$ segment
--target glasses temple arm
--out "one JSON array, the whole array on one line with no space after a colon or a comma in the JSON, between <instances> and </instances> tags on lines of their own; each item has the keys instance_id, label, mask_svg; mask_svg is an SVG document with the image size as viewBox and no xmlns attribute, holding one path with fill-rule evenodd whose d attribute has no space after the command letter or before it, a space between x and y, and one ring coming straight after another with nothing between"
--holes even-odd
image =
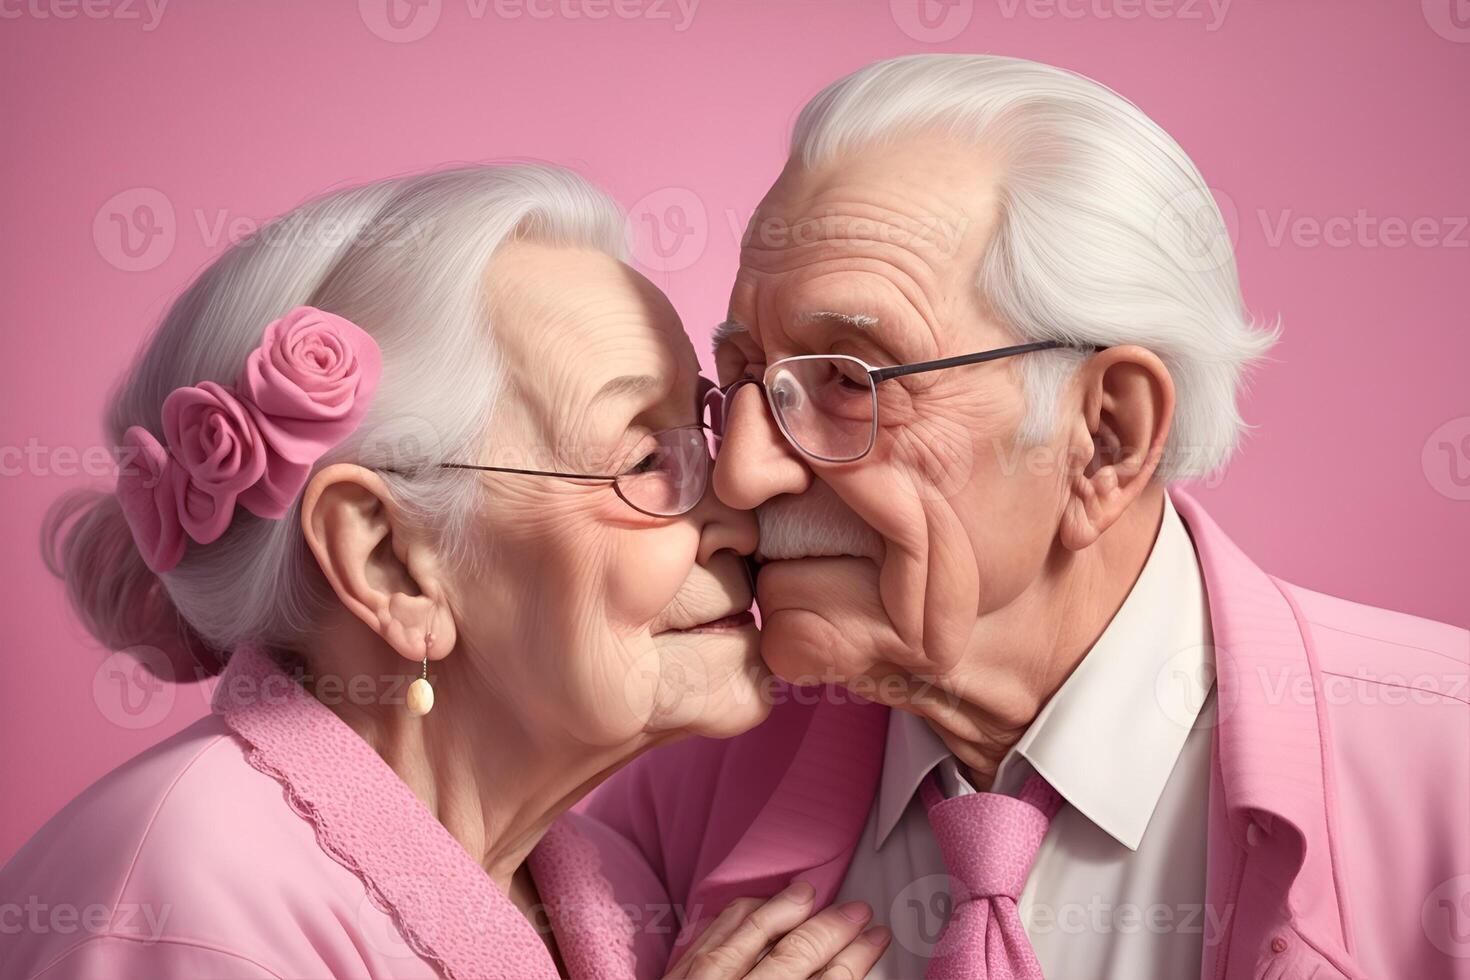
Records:
<instances>
[{"instance_id":1,"label":"glasses temple arm","mask_svg":"<svg viewBox=\"0 0 1470 980\"><path fill-rule=\"evenodd\" d=\"M878 383L894 378L948 368L979 363L1031 352L1073 346L1057 341L1039 341L972 354L956 356L904 365L872 369L869 374L873 382Z\"/></svg>"},{"instance_id":2,"label":"glasses temple arm","mask_svg":"<svg viewBox=\"0 0 1470 980\"><path fill-rule=\"evenodd\" d=\"M569 473L458 463L442 463L437 465L442 468L460 469L513 474L563 478L570 479L591 480L617 482L620 476Z\"/></svg>"}]
</instances>

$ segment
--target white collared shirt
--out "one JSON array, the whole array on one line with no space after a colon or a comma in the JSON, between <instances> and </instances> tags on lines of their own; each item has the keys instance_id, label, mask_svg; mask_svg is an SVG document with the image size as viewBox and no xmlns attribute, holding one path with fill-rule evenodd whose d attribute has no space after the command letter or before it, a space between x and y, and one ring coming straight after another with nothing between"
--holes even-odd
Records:
<instances>
[{"instance_id":1,"label":"white collared shirt","mask_svg":"<svg viewBox=\"0 0 1470 980\"><path fill-rule=\"evenodd\" d=\"M1162 522L1153 548L1133 589L1099 639L1000 764L993 791L1014 795L1033 772L1043 775L1067 802L1053 819L1020 898L1019 913L1044 974L1050 980L1180 978L1198 976L1203 942L1218 940L1223 924L1204 910L1206 834L1213 697L1214 657L1203 579L1189 534L1166 494ZM946 796L973 793L956 760L927 722L910 712L891 712L879 791L837 901L866 900L894 933L893 943L868 978L875 980L921 979L950 906L945 866L916 788L936 766Z\"/></svg>"}]
</instances>

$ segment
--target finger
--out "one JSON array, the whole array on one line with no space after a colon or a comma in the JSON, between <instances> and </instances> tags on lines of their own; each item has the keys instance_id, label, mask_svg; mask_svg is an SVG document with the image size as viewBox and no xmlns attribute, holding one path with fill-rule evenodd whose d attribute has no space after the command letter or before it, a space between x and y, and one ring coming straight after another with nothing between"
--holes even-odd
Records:
<instances>
[{"instance_id":1,"label":"finger","mask_svg":"<svg viewBox=\"0 0 1470 980\"><path fill-rule=\"evenodd\" d=\"M809 882L794 882L780 893L744 916L717 942L708 945L696 956L691 959L688 976L694 980L724 980L744 977L773 942L799 927L809 916L816 891Z\"/></svg>"},{"instance_id":2,"label":"finger","mask_svg":"<svg viewBox=\"0 0 1470 980\"><path fill-rule=\"evenodd\" d=\"M704 930L686 946L679 958L671 967L665 980L685 980L689 977L691 966L697 957L723 940L736 925L762 904L763 900L753 897L742 897L734 900L705 926ZM698 923L690 923L689 928L695 927Z\"/></svg>"},{"instance_id":3,"label":"finger","mask_svg":"<svg viewBox=\"0 0 1470 980\"><path fill-rule=\"evenodd\" d=\"M819 973L849 944L854 940L871 919L872 911L866 903L854 901L825 909L786 934L749 974L750 980L784 980L791 977L807 977Z\"/></svg>"},{"instance_id":4,"label":"finger","mask_svg":"<svg viewBox=\"0 0 1470 980\"><path fill-rule=\"evenodd\" d=\"M753 915L764 907L781 899L794 897L784 890L771 898L744 897L733 900L720 914L698 940L698 952L703 952L725 944L732 934ZM803 892L799 888L795 896L799 897Z\"/></svg>"},{"instance_id":5,"label":"finger","mask_svg":"<svg viewBox=\"0 0 1470 980\"><path fill-rule=\"evenodd\" d=\"M891 930L883 926L874 926L864 931L833 958L825 970L820 973L820 980L862 980L876 964L886 950L892 938Z\"/></svg>"}]
</instances>

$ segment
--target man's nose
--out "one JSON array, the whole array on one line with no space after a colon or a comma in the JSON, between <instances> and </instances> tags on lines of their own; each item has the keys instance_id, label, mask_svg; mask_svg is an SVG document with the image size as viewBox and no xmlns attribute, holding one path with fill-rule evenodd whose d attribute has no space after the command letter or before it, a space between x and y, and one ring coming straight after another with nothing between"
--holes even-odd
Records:
<instances>
[{"instance_id":1,"label":"man's nose","mask_svg":"<svg viewBox=\"0 0 1470 980\"><path fill-rule=\"evenodd\" d=\"M732 401L727 410L723 435L714 471L714 488L718 497L730 507L748 511L780 494L800 494L811 485L812 475L803 458L785 439L768 410L762 393L755 384L743 384L732 393Z\"/></svg>"}]
</instances>

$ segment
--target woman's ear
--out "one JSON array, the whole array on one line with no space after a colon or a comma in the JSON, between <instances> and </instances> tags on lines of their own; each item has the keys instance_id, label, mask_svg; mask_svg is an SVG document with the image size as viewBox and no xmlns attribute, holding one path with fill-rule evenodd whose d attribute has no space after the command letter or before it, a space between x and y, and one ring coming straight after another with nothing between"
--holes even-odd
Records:
<instances>
[{"instance_id":1,"label":"woman's ear","mask_svg":"<svg viewBox=\"0 0 1470 980\"><path fill-rule=\"evenodd\" d=\"M1072 431L1071 459L1086 461L1068 472L1069 491L1061 525L1061 541L1074 552L1091 545L1126 512L1145 490L1156 472L1170 429L1175 400L1172 377L1159 356L1136 344L1107 348L1095 354L1077 371L1074 403L1082 413Z\"/></svg>"},{"instance_id":2,"label":"woman's ear","mask_svg":"<svg viewBox=\"0 0 1470 980\"><path fill-rule=\"evenodd\" d=\"M301 518L303 534L322 572L342 604L406 659L417 661L426 656L425 636L433 634L432 648L426 654L437 660L454 647L456 635L435 551L422 533L404 523L385 482L376 472L353 464L340 463L327 466L312 477L302 497Z\"/></svg>"}]
</instances>

